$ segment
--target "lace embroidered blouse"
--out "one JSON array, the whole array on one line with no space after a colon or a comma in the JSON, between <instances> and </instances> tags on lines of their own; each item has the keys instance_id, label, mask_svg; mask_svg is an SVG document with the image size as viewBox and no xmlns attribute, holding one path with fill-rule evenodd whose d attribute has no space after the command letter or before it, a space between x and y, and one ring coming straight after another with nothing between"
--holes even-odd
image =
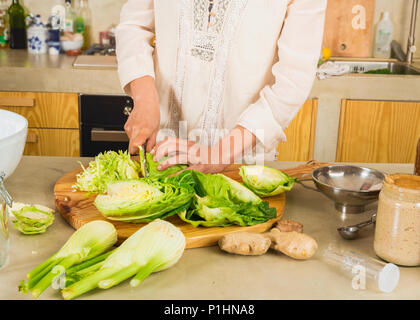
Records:
<instances>
[{"instance_id":1,"label":"lace embroidered blouse","mask_svg":"<svg viewBox=\"0 0 420 320\"><path fill-rule=\"evenodd\" d=\"M154 77L158 90L161 114L161 129L172 129L178 136L180 131L187 132L189 139L210 145L214 144L238 124L257 135L258 142L268 154L274 155L277 144L286 140L284 130L294 118L309 95L314 80L322 42L326 0L128 0L121 11L121 20L117 30L117 54L121 84L126 93L130 94L129 84L132 80L148 75ZM156 34L156 48L151 47L151 41Z\"/></svg>"}]
</instances>

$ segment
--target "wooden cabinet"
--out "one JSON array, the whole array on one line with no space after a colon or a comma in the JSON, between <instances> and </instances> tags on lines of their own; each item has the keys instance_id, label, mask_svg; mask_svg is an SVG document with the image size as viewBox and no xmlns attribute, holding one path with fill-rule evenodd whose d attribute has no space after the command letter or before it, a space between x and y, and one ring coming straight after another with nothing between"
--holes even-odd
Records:
<instances>
[{"instance_id":1,"label":"wooden cabinet","mask_svg":"<svg viewBox=\"0 0 420 320\"><path fill-rule=\"evenodd\" d=\"M71 128L76 129L79 127L78 110L78 98L77 94L59 93L43 93L21 92L0 92L0 108L8 110L20 114L28 120L29 127L36 128Z\"/></svg>"},{"instance_id":2,"label":"wooden cabinet","mask_svg":"<svg viewBox=\"0 0 420 320\"><path fill-rule=\"evenodd\" d=\"M80 156L80 147L79 130L75 129L36 129L30 128L28 131L27 141L24 152L25 155L44 156L69 156L76 157Z\"/></svg>"},{"instance_id":3,"label":"wooden cabinet","mask_svg":"<svg viewBox=\"0 0 420 320\"><path fill-rule=\"evenodd\" d=\"M46 93L24 92L0 92L0 108L20 114L26 118L29 126L27 142L24 152L25 155L50 156L80 156L78 101L78 95L74 93Z\"/></svg>"},{"instance_id":4,"label":"wooden cabinet","mask_svg":"<svg viewBox=\"0 0 420 320\"><path fill-rule=\"evenodd\" d=\"M414 163L415 159L417 142L420 136L420 102L378 101L343 100L341 110L339 133L336 160L342 162L410 163Z\"/></svg>"},{"instance_id":5,"label":"wooden cabinet","mask_svg":"<svg viewBox=\"0 0 420 320\"><path fill-rule=\"evenodd\" d=\"M318 101L316 99L312 100L308 100L286 130L285 132L288 142L280 143L277 150L278 154L277 160L282 161L307 161L312 159L313 155L316 122L317 108Z\"/></svg>"}]
</instances>

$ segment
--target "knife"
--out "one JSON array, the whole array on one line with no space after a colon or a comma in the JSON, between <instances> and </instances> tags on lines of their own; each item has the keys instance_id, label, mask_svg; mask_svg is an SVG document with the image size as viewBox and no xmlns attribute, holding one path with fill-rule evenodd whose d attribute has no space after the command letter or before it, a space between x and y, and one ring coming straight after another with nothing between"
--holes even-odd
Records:
<instances>
[{"instance_id":1,"label":"knife","mask_svg":"<svg viewBox=\"0 0 420 320\"><path fill-rule=\"evenodd\" d=\"M146 156L146 149L147 143L148 142L144 143L141 149L142 154L143 158L144 177L148 177L149 176L148 172Z\"/></svg>"},{"instance_id":2,"label":"knife","mask_svg":"<svg viewBox=\"0 0 420 320\"><path fill-rule=\"evenodd\" d=\"M141 149L142 154L143 158L144 178L149 176L148 172L146 156L146 152L147 140L146 140ZM126 107L124 110L124 114L128 116L130 116L132 110L131 109Z\"/></svg>"}]
</instances>

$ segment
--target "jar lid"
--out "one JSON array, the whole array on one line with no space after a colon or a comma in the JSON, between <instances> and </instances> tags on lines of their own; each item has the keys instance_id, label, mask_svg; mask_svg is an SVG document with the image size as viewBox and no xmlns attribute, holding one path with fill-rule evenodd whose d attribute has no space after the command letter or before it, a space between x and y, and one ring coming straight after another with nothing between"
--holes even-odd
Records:
<instances>
[{"instance_id":1,"label":"jar lid","mask_svg":"<svg viewBox=\"0 0 420 320\"><path fill-rule=\"evenodd\" d=\"M411 175L407 174L394 174L390 175L386 175L385 180L386 183L396 186L396 187L411 190L419 190L420 192L420 176Z\"/></svg>"}]
</instances>

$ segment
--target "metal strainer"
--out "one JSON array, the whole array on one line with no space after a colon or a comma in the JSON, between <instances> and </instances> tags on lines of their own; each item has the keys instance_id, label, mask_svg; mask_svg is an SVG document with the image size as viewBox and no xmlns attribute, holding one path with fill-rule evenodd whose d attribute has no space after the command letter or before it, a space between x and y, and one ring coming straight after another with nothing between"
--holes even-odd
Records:
<instances>
[{"instance_id":1,"label":"metal strainer","mask_svg":"<svg viewBox=\"0 0 420 320\"><path fill-rule=\"evenodd\" d=\"M320 192L335 202L335 208L342 213L361 213L365 211L365 206L370 203L377 201L383 182L385 176L382 172L372 169L363 167L348 165L330 165L316 169L310 174L306 174L302 176L301 183L305 188ZM316 189L303 183L311 180L315 183ZM311 177L311 179L305 179L305 177Z\"/></svg>"}]
</instances>

